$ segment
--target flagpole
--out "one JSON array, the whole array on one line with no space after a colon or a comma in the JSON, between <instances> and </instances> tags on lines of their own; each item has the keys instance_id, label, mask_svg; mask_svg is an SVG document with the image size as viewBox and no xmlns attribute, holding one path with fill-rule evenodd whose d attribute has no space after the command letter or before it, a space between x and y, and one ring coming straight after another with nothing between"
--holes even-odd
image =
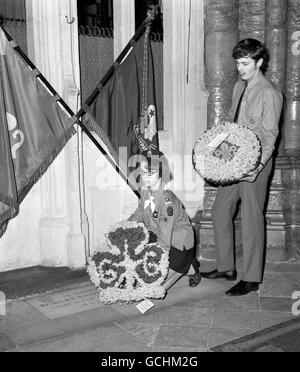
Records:
<instances>
[{"instance_id":1,"label":"flagpole","mask_svg":"<svg viewBox=\"0 0 300 372\"><path fill-rule=\"evenodd\" d=\"M13 49L19 54L36 74L36 78L39 78L42 82L49 90L70 116L74 118L74 124L78 124L97 148L107 159L121 177L130 187L137 197L140 198L140 194L132 183L116 162L114 162L107 152L90 132L89 130L80 119L86 112L86 108L94 101L101 92L103 87L107 82L132 47L142 34L147 26L150 25L157 15L157 6L153 6L148 9L147 17L122 51L111 67L103 77L86 101L84 107L79 110L77 114L75 114L61 97L23 51L17 44L13 45ZM0 26L9 41L14 41L4 28L0 22Z\"/></svg>"},{"instance_id":2,"label":"flagpole","mask_svg":"<svg viewBox=\"0 0 300 372\"><path fill-rule=\"evenodd\" d=\"M42 82L52 94L55 97L57 97L57 102L59 102L69 115L74 118L74 124L78 124L89 138L94 144L97 148L107 159L111 165L115 168L117 172L122 178L130 187L137 197L140 198L140 194L122 170L118 165L118 164L114 162L106 151L81 121L77 114L75 114L66 103L55 90L47 80L36 67L23 51L18 45L14 45L13 48L25 61L29 65L32 70L36 72L36 78L39 78ZM5 34L9 41L14 41L11 36L7 33L5 29L0 25L1 28ZM81 116L86 112L84 111Z\"/></svg>"}]
</instances>

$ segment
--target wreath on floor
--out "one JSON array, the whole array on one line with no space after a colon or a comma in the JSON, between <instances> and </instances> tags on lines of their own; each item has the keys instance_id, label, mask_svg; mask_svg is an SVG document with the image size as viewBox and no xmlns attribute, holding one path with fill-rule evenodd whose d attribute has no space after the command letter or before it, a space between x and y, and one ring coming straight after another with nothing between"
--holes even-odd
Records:
<instances>
[{"instance_id":1,"label":"wreath on floor","mask_svg":"<svg viewBox=\"0 0 300 372\"><path fill-rule=\"evenodd\" d=\"M144 224L131 221L126 221L113 226L105 235L106 243L104 248L94 253L89 259L87 270L92 282L99 290L100 301L104 303L109 304L119 301L127 302L143 300L147 298L163 298L166 293L162 285L168 275L169 259L168 253L156 243L149 244L149 233Z\"/></svg>"},{"instance_id":2,"label":"wreath on floor","mask_svg":"<svg viewBox=\"0 0 300 372\"><path fill-rule=\"evenodd\" d=\"M214 126L210 129L206 130L197 140L194 146L192 156L194 168L205 180L214 185L223 186L237 182L251 171L255 169L259 165L261 158L261 144L259 139L252 129L234 123L226 122Z\"/></svg>"}]
</instances>

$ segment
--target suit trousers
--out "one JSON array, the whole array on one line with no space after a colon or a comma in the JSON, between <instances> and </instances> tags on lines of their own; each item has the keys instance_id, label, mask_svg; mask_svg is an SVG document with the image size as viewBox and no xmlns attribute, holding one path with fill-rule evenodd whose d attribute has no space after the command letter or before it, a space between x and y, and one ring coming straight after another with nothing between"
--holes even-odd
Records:
<instances>
[{"instance_id":1,"label":"suit trousers","mask_svg":"<svg viewBox=\"0 0 300 372\"><path fill-rule=\"evenodd\" d=\"M219 272L231 271L235 269L233 223L233 219L236 209L238 201L241 200L242 243L243 245L243 271L242 280L252 282L262 282L263 273L265 241L265 220L264 211L268 186L268 182L272 168L272 160L270 160L258 176L255 182L242 182L223 187L219 187L212 212L217 263L217 268Z\"/></svg>"}]
</instances>

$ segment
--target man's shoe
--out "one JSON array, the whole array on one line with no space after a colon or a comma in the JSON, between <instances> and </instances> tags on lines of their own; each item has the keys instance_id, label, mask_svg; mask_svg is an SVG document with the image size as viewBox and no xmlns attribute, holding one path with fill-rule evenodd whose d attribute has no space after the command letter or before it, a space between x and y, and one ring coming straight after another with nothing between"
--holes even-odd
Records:
<instances>
[{"instance_id":1,"label":"man's shoe","mask_svg":"<svg viewBox=\"0 0 300 372\"><path fill-rule=\"evenodd\" d=\"M202 271L201 276L208 279L225 279L229 281L235 281L237 278L237 272L235 271L219 272L218 270L214 270L210 272L203 272Z\"/></svg>"},{"instance_id":2,"label":"man's shoe","mask_svg":"<svg viewBox=\"0 0 300 372\"><path fill-rule=\"evenodd\" d=\"M226 292L227 295L230 296L239 296L246 295L253 291L258 291L259 287L259 283L253 282L239 281L236 285Z\"/></svg>"}]
</instances>

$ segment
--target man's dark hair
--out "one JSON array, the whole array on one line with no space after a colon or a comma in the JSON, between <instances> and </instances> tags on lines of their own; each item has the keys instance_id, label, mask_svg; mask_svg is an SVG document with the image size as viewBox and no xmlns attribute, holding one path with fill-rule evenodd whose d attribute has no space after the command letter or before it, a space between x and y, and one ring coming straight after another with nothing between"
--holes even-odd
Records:
<instances>
[{"instance_id":1,"label":"man's dark hair","mask_svg":"<svg viewBox=\"0 0 300 372\"><path fill-rule=\"evenodd\" d=\"M238 59L242 58L249 57L253 59L257 62L261 59L263 59L263 63L261 67L261 71L264 73L267 71L268 65L270 58L270 56L266 46L259 41L255 39L249 38L247 38L242 40L237 44L233 50L232 57L237 60Z\"/></svg>"}]
</instances>

